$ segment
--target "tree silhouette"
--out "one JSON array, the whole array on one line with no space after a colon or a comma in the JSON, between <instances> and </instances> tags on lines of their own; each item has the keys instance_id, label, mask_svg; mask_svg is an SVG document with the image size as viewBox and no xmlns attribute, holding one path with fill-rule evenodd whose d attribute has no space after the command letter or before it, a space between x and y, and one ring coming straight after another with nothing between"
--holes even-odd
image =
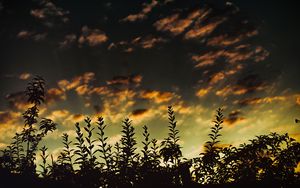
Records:
<instances>
[{"instance_id":1,"label":"tree silhouette","mask_svg":"<svg viewBox=\"0 0 300 188\"><path fill-rule=\"evenodd\" d=\"M44 101L44 80L37 76L29 83L25 93L31 106L23 114L25 124L21 133L16 133L10 145L0 152L0 182L11 187L74 187L87 188L110 187L114 188L125 187L200 187L202 183L204 187L300 187L300 174L295 169L300 163L300 143L286 134L271 133L257 136L245 143L238 146L220 147L220 141L224 118L222 109L217 109L214 121L214 125L210 128L209 139L204 145L204 152L194 159L188 160L183 158L181 150L179 132L175 118L175 114L172 107L168 106L168 134L159 145L156 139L150 137L148 126L143 126L141 156L137 151L137 142L135 136L135 129L127 117L122 123L121 140L112 147L108 142L108 137L104 134L107 128L102 117L98 117L95 128L90 117L84 119L84 126L80 127L79 123L74 124L76 134L73 148L73 141L66 132L62 136L63 147L56 160L48 150L46 146L40 147L40 163L35 159L39 144L46 135L56 129L56 123L49 119L39 117L39 107ZM47 163L50 157L51 163ZM189 171L191 166L193 170Z\"/></svg>"},{"instance_id":2,"label":"tree silhouette","mask_svg":"<svg viewBox=\"0 0 300 188\"><path fill-rule=\"evenodd\" d=\"M218 169L220 168L219 165L220 157L219 153L220 149L217 144L221 141L217 139L222 135L218 132L223 128L222 125L224 121L224 119L223 110L220 108L216 110L215 120L213 121L214 125L211 129L211 133L208 134L210 140L206 142L204 146L205 150L204 153L200 153L201 158L196 158L195 168L194 172L196 176L196 181L206 184L215 184L219 183L220 178L217 176L219 176Z\"/></svg>"}]
</instances>

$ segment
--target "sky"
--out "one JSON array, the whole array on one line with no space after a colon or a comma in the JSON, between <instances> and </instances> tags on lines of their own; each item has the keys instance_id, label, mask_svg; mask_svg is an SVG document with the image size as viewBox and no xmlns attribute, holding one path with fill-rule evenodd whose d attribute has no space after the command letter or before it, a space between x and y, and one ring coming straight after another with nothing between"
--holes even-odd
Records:
<instances>
[{"instance_id":1,"label":"sky","mask_svg":"<svg viewBox=\"0 0 300 188\"><path fill-rule=\"evenodd\" d=\"M292 3L255 0L248 1L242 0L223 1L219 0L121 0L92 0L88 1L78 0L67 1L59 0L0 0L0 148L7 146L16 132L22 130L23 122L21 115L29 106L24 95L26 84L36 75L42 76L46 81L46 102L40 108L40 117L52 118L58 125L57 130L45 138L43 142L54 154L62 147L61 136L64 131L74 138L74 125L77 121L83 126L83 119L88 116L95 121L98 116L103 116L107 126L108 142L113 144L119 140L122 121L128 116L136 130L136 137L139 143L142 138L142 126L147 124L152 138L161 140L167 136L167 106L172 105L176 115L183 153L187 158L197 156L202 150L214 117L215 110L221 106L224 110L225 120L222 132L222 144L236 146L258 135L274 132L287 133L299 141L300 137L300 126L294 123L295 118L300 118L299 51L300 39L298 35L300 30L296 6Z\"/></svg>"}]
</instances>

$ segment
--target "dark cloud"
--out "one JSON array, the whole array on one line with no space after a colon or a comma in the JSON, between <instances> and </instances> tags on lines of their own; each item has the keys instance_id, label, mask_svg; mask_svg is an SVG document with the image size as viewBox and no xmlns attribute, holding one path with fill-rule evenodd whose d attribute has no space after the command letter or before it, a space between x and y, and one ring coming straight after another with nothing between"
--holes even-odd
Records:
<instances>
[{"instance_id":1,"label":"dark cloud","mask_svg":"<svg viewBox=\"0 0 300 188\"><path fill-rule=\"evenodd\" d=\"M144 114L148 112L148 109L137 109L133 111L132 110L132 115L135 116L139 116Z\"/></svg>"},{"instance_id":2,"label":"dark cloud","mask_svg":"<svg viewBox=\"0 0 300 188\"><path fill-rule=\"evenodd\" d=\"M7 112L0 112L0 122L3 123L10 121L13 117L14 118L11 113Z\"/></svg>"},{"instance_id":3,"label":"dark cloud","mask_svg":"<svg viewBox=\"0 0 300 188\"><path fill-rule=\"evenodd\" d=\"M128 76L116 76L112 78L114 79L106 81L107 85L127 85L132 84L138 86L141 84L142 80L143 77L140 75L132 75Z\"/></svg>"},{"instance_id":4,"label":"dark cloud","mask_svg":"<svg viewBox=\"0 0 300 188\"><path fill-rule=\"evenodd\" d=\"M241 121L245 120L244 116L243 118L242 116L242 112L239 110L234 110L236 111L231 111L228 116L229 117L226 117L224 122L229 125L233 125Z\"/></svg>"},{"instance_id":5,"label":"dark cloud","mask_svg":"<svg viewBox=\"0 0 300 188\"><path fill-rule=\"evenodd\" d=\"M10 108L16 110L23 110L27 109L27 108L29 104L27 101L27 99L25 95L25 92L21 91L22 92L17 92L6 95L6 100L8 101L9 105Z\"/></svg>"}]
</instances>

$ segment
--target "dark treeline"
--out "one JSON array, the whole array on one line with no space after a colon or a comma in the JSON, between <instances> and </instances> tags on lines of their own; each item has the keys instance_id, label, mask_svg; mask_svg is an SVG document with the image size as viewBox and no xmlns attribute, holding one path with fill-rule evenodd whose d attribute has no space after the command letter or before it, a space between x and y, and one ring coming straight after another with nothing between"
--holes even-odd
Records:
<instances>
[{"instance_id":1,"label":"dark treeline","mask_svg":"<svg viewBox=\"0 0 300 188\"><path fill-rule=\"evenodd\" d=\"M56 161L48 152L46 146L38 146L44 136L56 129L56 125L51 119L39 118L39 105L44 102L45 96L44 80L40 77L36 77L27 85L26 94L32 106L23 113L24 123L23 131L14 135L12 143L0 153L0 187L80 187L84 188L105 187L121 188L132 187L297 187L300 182L299 173L294 171L300 161L300 144L286 134L282 135L275 133L257 136L246 144L242 144L238 147L231 146L223 147L219 145L224 117L222 113L222 109L218 109L215 116L214 123L209 134L209 140L205 144L205 151L195 158L187 159L182 156L181 147L179 143L180 138L176 123L175 114L172 107L168 107L169 133L161 143L151 137L147 126L143 126L143 139L141 152L137 153L137 143L135 137L135 130L128 118L122 122L122 139L114 145L107 144L108 138L105 133L106 125L103 118L99 117L96 122L92 122L90 118L86 118L83 126L75 123L76 139L71 142L67 133L62 135L63 148ZM42 160L39 164L35 163L36 155L40 155Z\"/></svg>"}]
</instances>

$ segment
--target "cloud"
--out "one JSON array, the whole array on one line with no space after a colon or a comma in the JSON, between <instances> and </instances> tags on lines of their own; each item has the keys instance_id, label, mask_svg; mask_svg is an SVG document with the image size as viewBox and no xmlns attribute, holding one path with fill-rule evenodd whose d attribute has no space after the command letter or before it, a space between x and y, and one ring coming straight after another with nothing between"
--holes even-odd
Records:
<instances>
[{"instance_id":1,"label":"cloud","mask_svg":"<svg viewBox=\"0 0 300 188\"><path fill-rule=\"evenodd\" d=\"M36 42L42 41L45 40L48 34L49 33L43 32L45 33L38 33L34 31L21 30L17 35L18 40L19 39L26 40L31 39Z\"/></svg>"},{"instance_id":2,"label":"cloud","mask_svg":"<svg viewBox=\"0 0 300 188\"><path fill-rule=\"evenodd\" d=\"M176 98L177 97L174 93L170 92L165 92L154 90L149 90L147 91L141 91L140 96L142 99L146 99L151 100L158 104L161 103L165 102L169 102L171 100Z\"/></svg>"},{"instance_id":3,"label":"cloud","mask_svg":"<svg viewBox=\"0 0 300 188\"><path fill-rule=\"evenodd\" d=\"M143 77L140 75L132 75L128 76L116 76L112 78L114 79L106 81L107 85L127 85L132 84L138 86L141 84Z\"/></svg>"},{"instance_id":4,"label":"cloud","mask_svg":"<svg viewBox=\"0 0 300 188\"><path fill-rule=\"evenodd\" d=\"M133 111L132 110L132 114L131 112L132 116L137 117L137 116L141 116L149 111L148 109L137 109Z\"/></svg>"},{"instance_id":5,"label":"cloud","mask_svg":"<svg viewBox=\"0 0 300 188\"><path fill-rule=\"evenodd\" d=\"M129 53L134 51L137 48L147 49L151 49L155 47L160 44L168 42L167 41L167 40L161 37L157 37L150 35L149 35L145 37L140 36L135 38L130 41L121 41L115 44L116 43L111 43L108 48L108 50L116 49L119 48L125 52Z\"/></svg>"},{"instance_id":6,"label":"cloud","mask_svg":"<svg viewBox=\"0 0 300 188\"><path fill-rule=\"evenodd\" d=\"M202 88L198 89L195 95L198 97L200 97L200 98L205 96L210 92L212 88L210 87L206 87L208 88Z\"/></svg>"},{"instance_id":7,"label":"cloud","mask_svg":"<svg viewBox=\"0 0 300 188\"><path fill-rule=\"evenodd\" d=\"M31 76L31 74L29 73L23 72L25 73L21 73L19 76L19 79L24 80L28 80Z\"/></svg>"},{"instance_id":8,"label":"cloud","mask_svg":"<svg viewBox=\"0 0 300 188\"><path fill-rule=\"evenodd\" d=\"M161 37L158 37L148 36L144 38L140 37L135 38L131 43L132 45L140 47L144 49L150 49L157 45L157 44L166 42L166 40Z\"/></svg>"},{"instance_id":9,"label":"cloud","mask_svg":"<svg viewBox=\"0 0 300 188\"><path fill-rule=\"evenodd\" d=\"M235 111L231 111L228 116L228 117L225 118L224 123L228 125L233 125L238 123L246 119L243 117L241 117L242 113L240 110L233 110Z\"/></svg>"},{"instance_id":10,"label":"cloud","mask_svg":"<svg viewBox=\"0 0 300 188\"><path fill-rule=\"evenodd\" d=\"M152 0L151 3L147 4L145 3L143 4L143 8L140 13L136 14L131 14L121 20L121 21L126 22L131 22L140 21L146 19L148 14L152 11L152 9L156 7L158 5L158 1L156 0Z\"/></svg>"},{"instance_id":11,"label":"cloud","mask_svg":"<svg viewBox=\"0 0 300 188\"><path fill-rule=\"evenodd\" d=\"M300 105L300 96L297 96L296 99L296 104L299 105Z\"/></svg>"},{"instance_id":12,"label":"cloud","mask_svg":"<svg viewBox=\"0 0 300 188\"><path fill-rule=\"evenodd\" d=\"M76 34L69 34L65 36L63 41L59 43L60 48L64 49L67 48L71 47L71 46L76 44L77 38Z\"/></svg>"},{"instance_id":13,"label":"cloud","mask_svg":"<svg viewBox=\"0 0 300 188\"><path fill-rule=\"evenodd\" d=\"M46 103L49 104L53 104L58 101L65 100L66 100L67 96L66 98L66 94L63 90L56 88L49 88L51 89L47 90L46 97Z\"/></svg>"},{"instance_id":14,"label":"cloud","mask_svg":"<svg viewBox=\"0 0 300 188\"><path fill-rule=\"evenodd\" d=\"M79 86L83 85L84 84L88 84L95 79L95 73L91 72L86 72L82 74L82 75L74 77L71 81L65 80L67 79L59 80L57 83L60 89L61 88L63 90L68 90L75 89Z\"/></svg>"},{"instance_id":15,"label":"cloud","mask_svg":"<svg viewBox=\"0 0 300 188\"><path fill-rule=\"evenodd\" d=\"M260 62L264 60L269 56L269 52L266 51L263 47L259 46L255 47L247 45L240 45L231 49L227 49L217 50L207 52L200 55L194 55L190 58L196 63L195 68L201 68L213 65L219 61L224 61L227 63L232 64L236 64L238 63L247 61Z\"/></svg>"},{"instance_id":16,"label":"cloud","mask_svg":"<svg viewBox=\"0 0 300 188\"><path fill-rule=\"evenodd\" d=\"M220 19L213 21L212 21L206 25L203 26L202 23L200 23L196 25L190 30L185 34L184 38L187 39L193 39L197 38L206 37L212 33L219 25L225 21L226 21L226 18L220 18Z\"/></svg>"},{"instance_id":17,"label":"cloud","mask_svg":"<svg viewBox=\"0 0 300 188\"><path fill-rule=\"evenodd\" d=\"M22 39L26 39L30 38L33 34L34 33L26 30L22 30L17 34L17 38Z\"/></svg>"},{"instance_id":18,"label":"cloud","mask_svg":"<svg viewBox=\"0 0 300 188\"><path fill-rule=\"evenodd\" d=\"M9 141L10 143L12 137L14 136L16 132L20 132L22 129L22 123L23 125L22 118L22 114L18 112L10 111L0 111L0 135L1 135L0 139L0 143L5 144L9 144Z\"/></svg>"},{"instance_id":19,"label":"cloud","mask_svg":"<svg viewBox=\"0 0 300 188\"><path fill-rule=\"evenodd\" d=\"M272 97L267 97L261 98L257 97L253 98L249 98L241 100L234 101L234 103L239 105L242 106L254 105L263 104L267 104L275 102L282 102L287 100L288 99L284 96L274 96Z\"/></svg>"},{"instance_id":20,"label":"cloud","mask_svg":"<svg viewBox=\"0 0 300 188\"><path fill-rule=\"evenodd\" d=\"M99 46L100 45L106 42L108 39L107 35L102 31L98 29L91 29L87 26L83 26L81 30L82 32L78 39L79 47L81 47L85 44L91 47Z\"/></svg>"},{"instance_id":21,"label":"cloud","mask_svg":"<svg viewBox=\"0 0 300 188\"><path fill-rule=\"evenodd\" d=\"M65 109L60 109L62 110L56 110L51 112L47 117L48 118L54 121L55 122L64 120L64 119L70 115L70 112L69 111Z\"/></svg>"},{"instance_id":22,"label":"cloud","mask_svg":"<svg viewBox=\"0 0 300 188\"><path fill-rule=\"evenodd\" d=\"M224 96L235 95L242 95L255 92L256 91L261 91L267 88L268 87L267 84L262 81L259 76L255 74L251 74L241 79L239 79L235 85L228 85L221 89L216 91L216 95L219 96L226 97Z\"/></svg>"},{"instance_id":23,"label":"cloud","mask_svg":"<svg viewBox=\"0 0 300 188\"><path fill-rule=\"evenodd\" d=\"M52 1L48 0L43 0L39 2L39 8L33 9L30 12L31 16L32 16L43 23L45 26L49 27L53 27L57 21L60 21L61 23L65 23L69 21L68 15L69 13L69 11L67 11L61 8L56 6Z\"/></svg>"},{"instance_id":24,"label":"cloud","mask_svg":"<svg viewBox=\"0 0 300 188\"><path fill-rule=\"evenodd\" d=\"M208 39L207 45L209 46L220 47L226 47L234 45L238 43L239 43L244 40L252 37L258 35L258 30L254 30L250 31L245 32L247 33L239 34L238 36L232 35L234 36L230 36L227 34L221 35Z\"/></svg>"},{"instance_id":25,"label":"cloud","mask_svg":"<svg viewBox=\"0 0 300 188\"><path fill-rule=\"evenodd\" d=\"M223 72L219 72L211 76L211 78L209 84L212 85L216 84L217 83L225 78L225 74Z\"/></svg>"},{"instance_id":26,"label":"cloud","mask_svg":"<svg viewBox=\"0 0 300 188\"><path fill-rule=\"evenodd\" d=\"M21 92L17 92L6 95L6 97L5 97L9 104L9 107L12 109L24 111L25 110L29 107L31 106L27 101L25 94L22 90Z\"/></svg>"},{"instance_id":27,"label":"cloud","mask_svg":"<svg viewBox=\"0 0 300 188\"><path fill-rule=\"evenodd\" d=\"M189 27L195 22L198 20L202 19L208 15L210 11L211 10L203 9L202 10L198 10L194 11L189 14L184 18L180 18L183 17L178 13L168 16L159 20L154 23L154 27L159 31L168 32L175 36L180 34L186 31L188 27Z\"/></svg>"}]
</instances>

